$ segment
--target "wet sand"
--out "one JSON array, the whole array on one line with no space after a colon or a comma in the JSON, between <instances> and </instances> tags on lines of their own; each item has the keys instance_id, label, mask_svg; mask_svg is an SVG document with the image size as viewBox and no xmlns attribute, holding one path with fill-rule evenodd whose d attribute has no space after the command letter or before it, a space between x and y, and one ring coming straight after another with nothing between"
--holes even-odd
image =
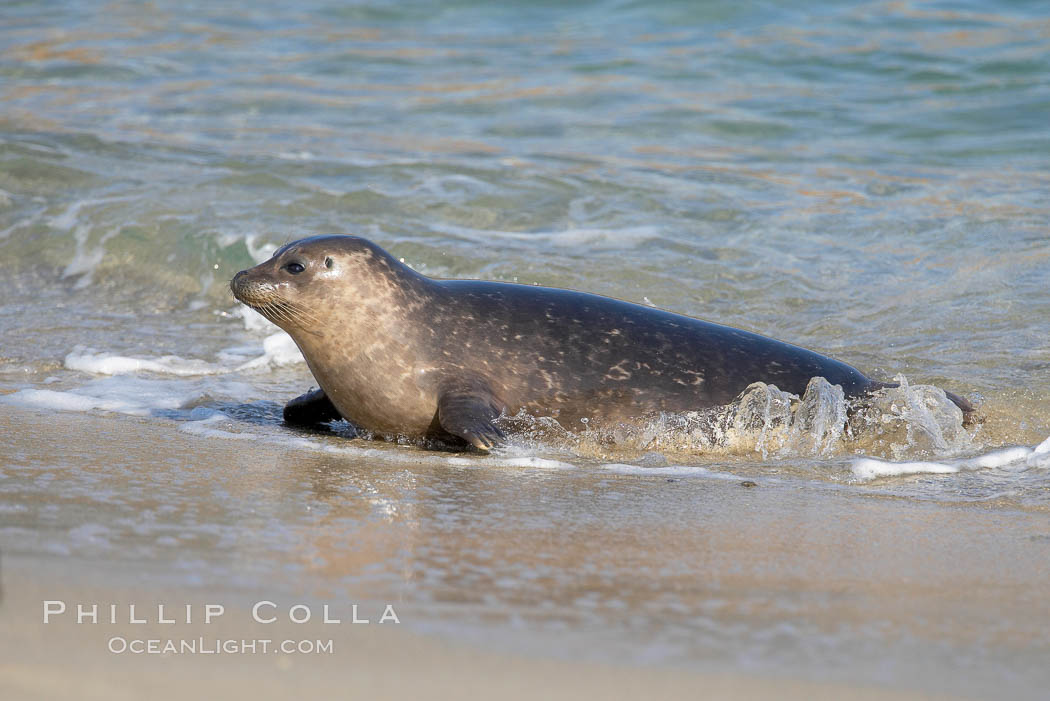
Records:
<instances>
[{"instance_id":1,"label":"wet sand","mask_svg":"<svg viewBox=\"0 0 1050 701\"><path fill-rule=\"evenodd\" d=\"M733 674L705 674L659 666L621 666L498 653L401 630L339 626L297 625L281 622L264 627L245 622L251 607L226 612L230 620L197 627L193 633L172 633L172 625L81 624L57 618L45 626L42 622L42 600L140 602L139 615L151 608L145 601L167 600L187 601L185 594L115 588L68 587L33 575L31 563L20 562L5 576L5 599L0 618L5 634L0 642L0 695L7 699L168 699L225 697L279 699L330 693L349 698L432 699L490 698L495 699L667 698L780 699L930 699L951 697L781 679L751 678ZM238 654L194 655L112 654L106 650L111 637L140 640L200 635L221 639L332 640L333 655ZM203 609L205 598L193 602Z\"/></svg>"},{"instance_id":2,"label":"wet sand","mask_svg":"<svg viewBox=\"0 0 1050 701\"><path fill-rule=\"evenodd\" d=\"M0 418L2 609L0 692L6 698L167 698L228 692L265 698L342 689L387 698L474 694L496 698L610 696L761 698L917 698L927 694L982 698L1037 698L1047 680L1050 520L1044 512L1002 508L994 502L951 504L897 498L859 489L768 478L749 488L732 479L620 475L586 467L566 471L449 467L441 456L390 446L363 460L250 441L188 435L166 420L40 412L8 407ZM218 624L161 625L41 623L44 599L143 605L222 602L229 612ZM333 655L112 655L105 648L115 631L140 638L332 638ZM376 616L384 602L396 605L400 625L258 625L248 618L253 601L343 608L356 601Z\"/></svg>"}]
</instances>

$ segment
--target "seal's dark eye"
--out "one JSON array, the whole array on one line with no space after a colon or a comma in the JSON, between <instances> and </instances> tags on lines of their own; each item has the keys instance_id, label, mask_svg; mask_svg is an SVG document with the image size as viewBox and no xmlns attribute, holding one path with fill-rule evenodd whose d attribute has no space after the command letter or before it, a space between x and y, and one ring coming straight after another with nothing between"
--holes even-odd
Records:
<instances>
[{"instance_id":1,"label":"seal's dark eye","mask_svg":"<svg viewBox=\"0 0 1050 701\"><path fill-rule=\"evenodd\" d=\"M291 262L284 266L287 271L293 274L298 274L304 271L305 267L301 264L297 262Z\"/></svg>"},{"instance_id":2,"label":"seal's dark eye","mask_svg":"<svg viewBox=\"0 0 1050 701\"><path fill-rule=\"evenodd\" d=\"M332 258L328 257L326 257L325 262L326 267L328 268L332 268L333 266L333 262Z\"/></svg>"}]
</instances>

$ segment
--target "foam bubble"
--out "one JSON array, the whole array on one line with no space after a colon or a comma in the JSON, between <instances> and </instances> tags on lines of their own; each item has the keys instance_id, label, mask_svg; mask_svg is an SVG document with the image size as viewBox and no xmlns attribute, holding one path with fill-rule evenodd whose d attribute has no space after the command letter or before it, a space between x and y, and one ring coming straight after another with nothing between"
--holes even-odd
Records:
<instances>
[{"instance_id":1,"label":"foam bubble","mask_svg":"<svg viewBox=\"0 0 1050 701\"><path fill-rule=\"evenodd\" d=\"M137 358L101 353L92 353L81 350L77 350L67 355L64 362L66 368L95 374L112 375L132 374L143 371L180 376L190 376L215 374L229 371L220 366L196 359L186 359L173 355L164 356L154 359Z\"/></svg>"},{"instance_id":2,"label":"foam bubble","mask_svg":"<svg viewBox=\"0 0 1050 701\"><path fill-rule=\"evenodd\" d=\"M24 389L0 397L0 402L28 407L60 411L83 412L98 409L134 414L142 413L127 403L109 400L67 392L37 389Z\"/></svg>"},{"instance_id":3,"label":"foam bubble","mask_svg":"<svg viewBox=\"0 0 1050 701\"><path fill-rule=\"evenodd\" d=\"M489 245L495 237L505 246L517 244L523 246L533 247L539 243L561 248L582 249L597 251L640 247L649 242L660 237L660 229L651 225L646 225L614 229L598 228L570 228L558 231L521 232L477 229L445 223L437 223L431 222L430 227L435 230Z\"/></svg>"},{"instance_id":4,"label":"foam bubble","mask_svg":"<svg viewBox=\"0 0 1050 701\"><path fill-rule=\"evenodd\" d=\"M519 467L549 469L575 469L573 464L561 461L533 456L512 457L487 456L472 459L468 458L452 457L447 460L449 465L468 467L469 466L484 465L490 467Z\"/></svg>"},{"instance_id":5,"label":"foam bubble","mask_svg":"<svg viewBox=\"0 0 1050 701\"><path fill-rule=\"evenodd\" d=\"M1038 445L1026 459L1026 463L1030 467L1045 468L1050 469L1050 437Z\"/></svg>"},{"instance_id":6,"label":"foam bubble","mask_svg":"<svg viewBox=\"0 0 1050 701\"><path fill-rule=\"evenodd\" d=\"M272 257L273 253L277 250L278 246L267 241L260 244L256 243L260 235L253 233L246 236L244 241L251 257L257 262L262 262Z\"/></svg>"},{"instance_id":7,"label":"foam bubble","mask_svg":"<svg viewBox=\"0 0 1050 701\"><path fill-rule=\"evenodd\" d=\"M605 470L619 474L651 476L676 476L680 477L691 476L700 476L717 479L739 480L739 476L728 473L715 471L699 466L678 465L674 466L648 467L637 465L617 463L608 463L601 466Z\"/></svg>"},{"instance_id":8,"label":"foam bubble","mask_svg":"<svg viewBox=\"0 0 1050 701\"><path fill-rule=\"evenodd\" d=\"M73 233L75 242L75 253L63 272L63 278L81 275L84 276L74 285L78 289L82 289L91 283L94 270L103 259L105 254L101 241L93 247L88 247L91 230L87 225L79 225Z\"/></svg>"},{"instance_id":9,"label":"foam bubble","mask_svg":"<svg viewBox=\"0 0 1050 701\"><path fill-rule=\"evenodd\" d=\"M47 224L52 228L64 231L69 231L73 230L80 220L80 211L86 207L92 207L96 205L128 200L128 197L108 197L104 198L92 198L75 201L68 206L61 214L50 217Z\"/></svg>"},{"instance_id":10,"label":"foam bubble","mask_svg":"<svg viewBox=\"0 0 1050 701\"><path fill-rule=\"evenodd\" d=\"M220 359L236 364L213 363L198 359L187 359L174 355L170 355L153 358L142 358L95 352L79 347L65 357L64 364L67 369L101 375L126 375L144 372L184 377L225 374L246 370L290 365L304 362L302 355L292 339L283 330L266 337L263 342L261 355L244 361L244 355L257 353L259 349L255 346L230 349L220 354Z\"/></svg>"},{"instance_id":11,"label":"foam bubble","mask_svg":"<svg viewBox=\"0 0 1050 701\"><path fill-rule=\"evenodd\" d=\"M292 338L286 332L280 331L266 337L263 342L263 355L246 362L235 368L239 370L252 369L263 367L282 366L305 362L303 356Z\"/></svg>"},{"instance_id":12,"label":"foam bubble","mask_svg":"<svg viewBox=\"0 0 1050 701\"><path fill-rule=\"evenodd\" d=\"M258 312L244 305L239 305L229 312L229 316L239 317L242 321L246 330L253 332L262 332L270 334L280 329Z\"/></svg>"},{"instance_id":13,"label":"foam bubble","mask_svg":"<svg viewBox=\"0 0 1050 701\"><path fill-rule=\"evenodd\" d=\"M160 410L176 410L204 396L201 392L172 381L153 381L124 377L111 377L91 382L73 391L64 391L37 389L24 389L0 397L0 403L57 411L84 412L99 410L138 416L149 416Z\"/></svg>"},{"instance_id":14,"label":"foam bubble","mask_svg":"<svg viewBox=\"0 0 1050 701\"><path fill-rule=\"evenodd\" d=\"M1022 447L1014 447L994 451L978 457L960 461L959 465L966 469L995 468L1006 467L1020 463L1024 463L1033 452L1032 448Z\"/></svg>"},{"instance_id":15,"label":"foam bubble","mask_svg":"<svg viewBox=\"0 0 1050 701\"><path fill-rule=\"evenodd\" d=\"M501 466L516 467L529 467L545 469L571 469L576 467L570 463L557 460L542 458L534 456L527 457L505 458L498 461Z\"/></svg>"},{"instance_id":16,"label":"foam bubble","mask_svg":"<svg viewBox=\"0 0 1050 701\"><path fill-rule=\"evenodd\" d=\"M851 470L856 477L863 480L871 480L879 477L894 476L922 473L952 473L960 471L958 467L943 463L921 461L896 463L869 458L862 458L853 461Z\"/></svg>"},{"instance_id":17,"label":"foam bubble","mask_svg":"<svg viewBox=\"0 0 1050 701\"><path fill-rule=\"evenodd\" d=\"M883 477L925 473L932 474L940 474L987 469L1025 470L1034 467L1050 467L1050 437L1036 447L1032 448L1022 446L1000 449L976 457L941 462L929 461L891 462L870 458L858 458L851 463L851 471L857 479L868 480Z\"/></svg>"}]
</instances>

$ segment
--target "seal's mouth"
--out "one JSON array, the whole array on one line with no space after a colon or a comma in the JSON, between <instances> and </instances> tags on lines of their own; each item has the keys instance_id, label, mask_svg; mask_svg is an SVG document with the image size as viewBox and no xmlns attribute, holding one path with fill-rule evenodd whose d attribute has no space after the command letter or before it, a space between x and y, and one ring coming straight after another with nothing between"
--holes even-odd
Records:
<instances>
[{"instance_id":1,"label":"seal's mouth","mask_svg":"<svg viewBox=\"0 0 1050 701\"><path fill-rule=\"evenodd\" d=\"M258 312L273 323L286 330L293 327L312 333L317 333L312 330L319 325L319 320L308 308L303 305L284 298L273 284L250 279L249 271L244 270L237 273L230 282L231 292L237 300Z\"/></svg>"}]
</instances>

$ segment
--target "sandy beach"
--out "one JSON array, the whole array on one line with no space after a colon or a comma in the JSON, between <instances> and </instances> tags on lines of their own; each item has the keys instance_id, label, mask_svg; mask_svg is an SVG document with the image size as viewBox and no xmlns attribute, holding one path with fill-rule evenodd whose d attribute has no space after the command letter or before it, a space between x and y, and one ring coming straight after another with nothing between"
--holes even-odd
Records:
<instances>
[{"instance_id":1,"label":"sandy beach","mask_svg":"<svg viewBox=\"0 0 1050 701\"><path fill-rule=\"evenodd\" d=\"M1037 697L1047 645L1048 518L1044 513L1003 512L988 504L945 505L831 490L819 494L774 480L749 488L727 479L598 474L584 470L527 474L338 460L265 445L185 435L175 423L14 410L3 416L4 479L23 486L22 509L6 509L3 567L3 684L18 698L176 698L237 688L262 698L351 686L362 694L391 698L460 694L465 687L496 698L660 695L693 698L701 688L720 698L921 698L925 693L988 699L1005 687L1013 698ZM119 655L106 650L114 635L139 638L332 639L331 655ZM184 540L176 553L163 535L120 506L133 489L141 511L161 512L168 500L229 539L223 542ZM416 500L385 512L379 528L354 511L360 496L337 486L351 474L372 483L378 500L396 482L415 481ZM591 519L570 518L536 521L528 512L559 500L620 501L624 508L590 508ZM342 620L353 602L374 619L385 601L396 607L400 624L318 625L324 603ZM73 603L118 604L117 624L75 624ZM440 517L443 495L422 485L452 482L460 518L448 524ZM222 492L239 487L239 499L258 524L231 523ZM175 626L156 624L158 602L170 612L195 604L194 623ZM295 545L269 543L264 514L276 510ZM249 617L256 601L273 601L279 621L261 626ZM310 624L294 625L282 616L296 602L315 611ZM96 526L86 535L66 519L89 506ZM228 612L210 625L200 623L203 603L221 602ZM68 601L69 613L42 623L45 600ZM754 653L782 661L745 673L739 661ZM75 487L84 465L93 475L93 503ZM152 622L139 626L128 623L127 603L136 603ZM877 682L880 667L893 667L892 690ZM505 512L508 489L520 512ZM646 661L662 645L673 653ZM326 504L325 517L310 514Z\"/></svg>"}]
</instances>

